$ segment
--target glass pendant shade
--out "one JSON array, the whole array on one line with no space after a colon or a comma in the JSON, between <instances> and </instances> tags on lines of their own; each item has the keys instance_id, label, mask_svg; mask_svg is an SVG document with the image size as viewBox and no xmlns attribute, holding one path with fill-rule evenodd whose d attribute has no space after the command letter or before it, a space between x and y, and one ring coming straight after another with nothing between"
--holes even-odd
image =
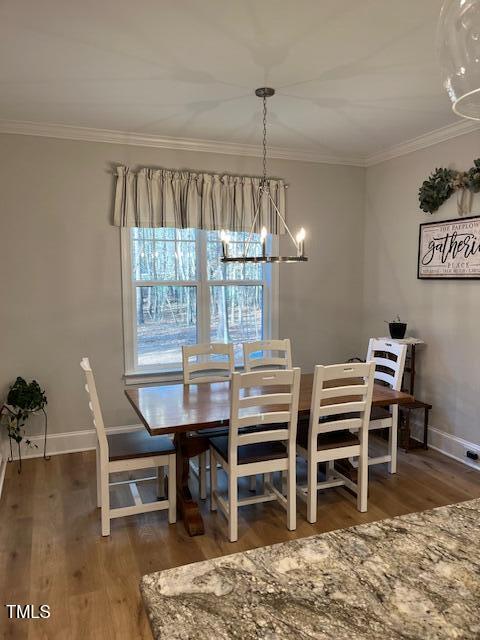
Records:
<instances>
[{"instance_id":1,"label":"glass pendant shade","mask_svg":"<svg viewBox=\"0 0 480 640\"><path fill-rule=\"evenodd\" d=\"M438 26L437 39L437 45L443 78L444 86L452 102L454 112L463 117L480 121L480 0L445 0L442 7Z\"/></svg>"}]
</instances>

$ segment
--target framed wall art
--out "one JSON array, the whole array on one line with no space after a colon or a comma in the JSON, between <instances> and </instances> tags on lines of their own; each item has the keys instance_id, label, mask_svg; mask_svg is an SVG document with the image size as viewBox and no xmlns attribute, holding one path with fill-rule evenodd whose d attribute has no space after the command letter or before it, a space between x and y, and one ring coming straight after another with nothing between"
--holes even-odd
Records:
<instances>
[{"instance_id":1,"label":"framed wall art","mask_svg":"<svg viewBox=\"0 0 480 640\"><path fill-rule=\"evenodd\" d=\"M458 279L467 280L480 279L480 215L462 218L421 224L419 232L418 267L417 275L419 279Z\"/></svg>"}]
</instances>

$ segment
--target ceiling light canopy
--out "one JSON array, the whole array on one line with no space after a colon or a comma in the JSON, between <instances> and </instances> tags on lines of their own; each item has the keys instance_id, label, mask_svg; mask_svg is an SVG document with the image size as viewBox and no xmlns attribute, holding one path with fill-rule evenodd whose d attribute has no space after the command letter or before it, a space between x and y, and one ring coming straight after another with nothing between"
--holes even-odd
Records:
<instances>
[{"instance_id":1,"label":"ceiling light canopy","mask_svg":"<svg viewBox=\"0 0 480 640\"><path fill-rule=\"evenodd\" d=\"M453 111L458 115L475 120L480 120L480 0L445 0L442 7L438 26L437 39L438 50L442 71L444 86L452 102Z\"/></svg>"},{"instance_id":2,"label":"ceiling light canopy","mask_svg":"<svg viewBox=\"0 0 480 640\"><path fill-rule=\"evenodd\" d=\"M305 256L304 242L306 233L303 227L294 237L274 201L270 193L269 183L267 177L267 99L275 94L275 89L267 87L262 87L255 90L255 95L263 100L263 174L259 190L259 197L250 231L243 254L239 256L229 256L229 245L230 239L228 233L222 230L220 235L223 250L222 263L259 263L304 262L309 259ZM267 256L266 240L268 233L267 227L262 227L260 237L262 251L261 256L253 256L248 254L264 197L268 198L273 208L291 239L296 249L296 255L284 256Z\"/></svg>"}]
</instances>

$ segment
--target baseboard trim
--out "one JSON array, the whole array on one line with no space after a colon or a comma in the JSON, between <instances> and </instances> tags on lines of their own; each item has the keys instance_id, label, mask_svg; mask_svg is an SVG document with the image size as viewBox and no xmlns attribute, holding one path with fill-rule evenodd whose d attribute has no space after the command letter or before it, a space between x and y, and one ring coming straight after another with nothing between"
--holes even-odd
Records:
<instances>
[{"instance_id":1,"label":"baseboard trim","mask_svg":"<svg viewBox=\"0 0 480 640\"><path fill-rule=\"evenodd\" d=\"M86 428L62 433L55 433L47 435L47 456L65 454L91 450L96 448L96 434L95 430ZM44 439L42 435L28 437L34 446L21 445L21 451L22 459L34 458L43 456L43 451ZM106 429L108 434L121 433L143 429L143 425L137 424L117 427L111 427ZM19 459L14 447L14 460Z\"/></svg>"},{"instance_id":2,"label":"baseboard trim","mask_svg":"<svg viewBox=\"0 0 480 640\"><path fill-rule=\"evenodd\" d=\"M1 498L4 482L6 472L7 464L7 458L6 456L2 456L0 464L0 498Z\"/></svg>"},{"instance_id":3,"label":"baseboard trim","mask_svg":"<svg viewBox=\"0 0 480 640\"><path fill-rule=\"evenodd\" d=\"M6 471L8 459L7 444L8 439L6 435L6 430L2 430L0 433L0 497L1 499L2 492Z\"/></svg>"},{"instance_id":4,"label":"baseboard trim","mask_svg":"<svg viewBox=\"0 0 480 640\"><path fill-rule=\"evenodd\" d=\"M428 434L428 446L433 449L469 467L480 471L480 461L473 461L466 457L466 451L470 450L480 454L480 445L476 444L433 427L429 427ZM412 424L411 435L415 439L423 442L423 425L416 423Z\"/></svg>"}]
</instances>

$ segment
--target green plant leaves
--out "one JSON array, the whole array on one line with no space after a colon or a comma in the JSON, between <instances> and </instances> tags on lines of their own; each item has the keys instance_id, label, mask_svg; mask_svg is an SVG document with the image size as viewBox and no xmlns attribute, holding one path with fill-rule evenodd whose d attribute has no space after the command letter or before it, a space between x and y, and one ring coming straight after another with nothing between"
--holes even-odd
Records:
<instances>
[{"instance_id":1,"label":"green plant leaves","mask_svg":"<svg viewBox=\"0 0 480 640\"><path fill-rule=\"evenodd\" d=\"M466 173L466 178L465 182L466 186L472 193L476 193L480 192L480 159L476 159L474 162L474 166Z\"/></svg>"},{"instance_id":2,"label":"green plant leaves","mask_svg":"<svg viewBox=\"0 0 480 640\"><path fill-rule=\"evenodd\" d=\"M420 208L427 213L433 213L454 193L453 181L455 180L457 172L450 169L436 168L426 181L423 182L419 190L419 194Z\"/></svg>"},{"instance_id":3,"label":"green plant leaves","mask_svg":"<svg viewBox=\"0 0 480 640\"><path fill-rule=\"evenodd\" d=\"M438 210L441 205L456 191L465 188L474 193L480 192L480 158L473 161L475 165L466 172L460 172L452 169L438 168L422 183L418 193L421 211L431 214Z\"/></svg>"},{"instance_id":4,"label":"green plant leaves","mask_svg":"<svg viewBox=\"0 0 480 640\"><path fill-rule=\"evenodd\" d=\"M31 413L43 409L47 403L47 399L45 393L35 379L28 383L22 378L17 376L16 382L10 387L7 398L7 402L10 407L6 426L9 437L19 444L23 439L24 435L24 426ZM31 441L26 440L26 443L32 445Z\"/></svg>"},{"instance_id":5,"label":"green plant leaves","mask_svg":"<svg viewBox=\"0 0 480 640\"><path fill-rule=\"evenodd\" d=\"M29 384L22 377L17 377L16 381L10 388L7 398L8 404L25 412L30 412L42 409L47 403L47 399L44 392L36 380L32 380Z\"/></svg>"}]
</instances>

